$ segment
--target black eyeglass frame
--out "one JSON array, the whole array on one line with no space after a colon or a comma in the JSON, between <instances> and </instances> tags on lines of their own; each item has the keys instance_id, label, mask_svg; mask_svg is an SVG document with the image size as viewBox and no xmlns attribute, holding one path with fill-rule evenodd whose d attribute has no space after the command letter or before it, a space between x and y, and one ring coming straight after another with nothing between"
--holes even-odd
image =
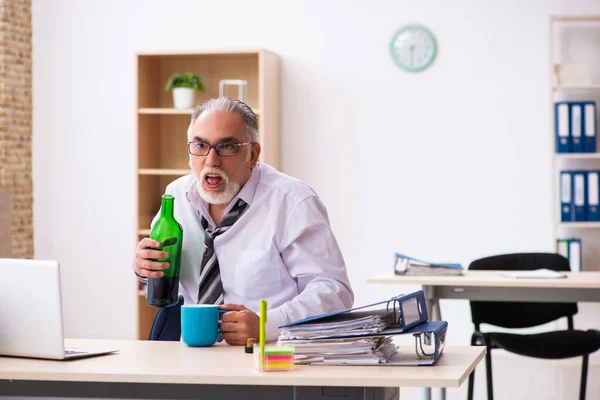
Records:
<instances>
[{"instance_id":1,"label":"black eyeglass frame","mask_svg":"<svg viewBox=\"0 0 600 400\"><path fill-rule=\"evenodd\" d=\"M222 143L218 143L214 145L211 145L205 142L199 141L187 141L188 150L189 154L195 156L205 157L209 155L211 149L214 149L219 157L233 157L239 154L239 151L242 146L250 144L251 145L257 143L253 141L251 142L237 143L226 142ZM206 154L194 154L191 149L191 144L202 143L208 146L208 150L207 150ZM236 146L235 154L227 155L222 155L217 147L217 146L230 145Z\"/></svg>"}]
</instances>

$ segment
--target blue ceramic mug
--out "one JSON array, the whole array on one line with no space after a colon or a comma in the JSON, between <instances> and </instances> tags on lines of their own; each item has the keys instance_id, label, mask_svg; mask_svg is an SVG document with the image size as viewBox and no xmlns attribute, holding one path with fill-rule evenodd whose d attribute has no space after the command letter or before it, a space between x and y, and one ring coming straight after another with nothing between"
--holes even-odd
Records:
<instances>
[{"instance_id":1,"label":"blue ceramic mug","mask_svg":"<svg viewBox=\"0 0 600 400\"><path fill-rule=\"evenodd\" d=\"M181 306L181 325L182 339L188 346L195 347L205 347L212 346L216 341L219 334L223 332L219 330L218 321L219 323L219 315L226 312L226 310L219 310L217 305L203 304L193 304L187 305L185 304Z\"/></svg>"}]
</instances>

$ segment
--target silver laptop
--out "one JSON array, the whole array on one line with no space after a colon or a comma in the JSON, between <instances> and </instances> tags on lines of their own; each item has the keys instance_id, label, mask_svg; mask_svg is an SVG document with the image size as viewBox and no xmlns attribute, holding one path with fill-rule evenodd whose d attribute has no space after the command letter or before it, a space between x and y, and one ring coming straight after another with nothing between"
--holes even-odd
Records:
<instances>
[{"instance_id":1,"label":"silver laptop","mask_svg":"<svg viewBox=\"0 0 600 400\"><path fill-rule=\"evenodd\" d=\"M65 348L64 336L59 262L51 261L16 259L0 259L0 355L63 360L73 359L112 353L118 349L96 349L92 350Z\"/></svg>"}]
</instances>

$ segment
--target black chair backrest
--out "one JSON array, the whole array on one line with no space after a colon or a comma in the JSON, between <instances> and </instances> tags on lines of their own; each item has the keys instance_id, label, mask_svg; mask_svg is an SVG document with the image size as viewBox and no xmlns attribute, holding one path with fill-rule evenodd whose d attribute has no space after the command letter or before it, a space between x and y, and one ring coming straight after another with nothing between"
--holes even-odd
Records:
<instances>
[{"instance_id":1,"label":"black chair backrest","mask_svg":"<svg viewBox=\"0 0 600 400\"><path fill-rule=\"evenodd\" d=\"M157 341L179 341L181 336L181 307L184 303L184 296L179 295L177 304L170 307L162 307L157 310L149 336L148 340Z\"/></svg>"},{"instance_id":2,"label":"black chair backrest","mask_svg":"<svg viewBox=\"0 0 600 400\"><path fill-rule=\"evenodd\" d=\"M470 301L472 320L478 330L480 323L484 323L507 328L522 328L531 327L547 323L563 317L571 318L578 312L577 303L554 303L504 302ZM559 254L545 253L521 253L500 255L475 260L469 265L469 270L532 270L542 268L560 271L570 271L569 261Z\"/></svg>"}]
</instances>

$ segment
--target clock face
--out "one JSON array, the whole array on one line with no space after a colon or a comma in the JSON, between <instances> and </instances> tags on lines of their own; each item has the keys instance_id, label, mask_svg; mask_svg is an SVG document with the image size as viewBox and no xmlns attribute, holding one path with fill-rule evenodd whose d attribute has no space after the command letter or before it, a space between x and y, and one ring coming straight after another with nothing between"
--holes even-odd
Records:
<instances>
[{"instance_id":1,"label":"clock face","mask_svg":"<svg viewBox=\"0 0 600 400\"><path fill-rule=\"evenodd\" d=\"M390 43L390 50L392 58L398 67L406 71L413 72L421 71L427 68L434 61L437 51L436 41L432 33L426 28L420 25L409 25L402 28L395 34Z\"/></svg>"}]
</instances>

